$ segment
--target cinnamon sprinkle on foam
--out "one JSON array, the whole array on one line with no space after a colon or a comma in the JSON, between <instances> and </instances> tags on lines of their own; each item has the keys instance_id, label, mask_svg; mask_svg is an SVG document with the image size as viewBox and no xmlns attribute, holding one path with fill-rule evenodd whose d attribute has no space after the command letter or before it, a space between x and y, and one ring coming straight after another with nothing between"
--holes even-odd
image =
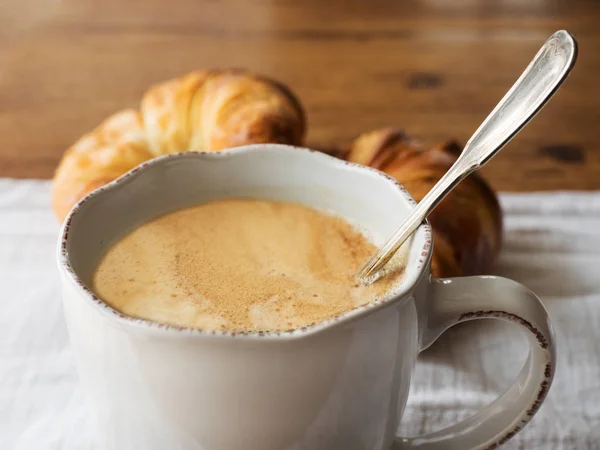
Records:
<instances>
[{"instance_id":1,"label":"cinnamon sprinkle on foam","mask_svg":"<svg viewBox=\"0 0 600 450\"><path fill-rule=\"evenodd\" d=\"M109 305L125 314L162 323L205 329L264 331L295 329L331 318L381 296L401 279L402 273L396 273L370 286L364 286L356 282L356 271L378 249L345 220L299 204L252 199L232 199L207 203L170 213L142 225L112 246L101 260L93 278L93 289Z\"/></svg>"}]
</instances>

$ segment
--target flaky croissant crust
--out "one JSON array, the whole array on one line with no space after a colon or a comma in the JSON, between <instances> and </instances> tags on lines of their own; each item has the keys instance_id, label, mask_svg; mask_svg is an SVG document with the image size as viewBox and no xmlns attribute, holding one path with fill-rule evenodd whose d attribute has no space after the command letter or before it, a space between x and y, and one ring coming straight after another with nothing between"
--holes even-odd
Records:
<instances>
[{"instance_id":1,"label":"flaky croissant crust","mask_svg":"<svg viewBox=\"0 0 600 450\"><path fill-rule=\"evenodd\" d=\"M52 192L53 209L61 221L74 204L89 192L115 179L150 158L180 151L213 151L255 143L279 143L302 146L305 132L305 116L299 101L286 87L272 80L240 70L207 70L198 71L158 84L147 91L141 101L140 110L129 109L118 112L107 119L91 132L85 135L66 151L55 173Z\"/></svg>"},{"instance_id":2,"label":"flaky croissant crust","mask_svg":"<svg viewBox=\"0 0 600 450\"><path fill-rule=\"evenodd\" d=\"M434 236L434 251L431 270L434 276L447 277L482 274L489 271L499 252L502 240L502 215L497 196L484 180L474 173L461 182L437 207L429 216ZM416 201L420 201L455 162L461 147L452 142L433 148L428 148L407 136L401 129L385 128L363 134L357 138L344 156L347 160L376 168L387 173L404 185Z\"/></svg>"}]
</instances>

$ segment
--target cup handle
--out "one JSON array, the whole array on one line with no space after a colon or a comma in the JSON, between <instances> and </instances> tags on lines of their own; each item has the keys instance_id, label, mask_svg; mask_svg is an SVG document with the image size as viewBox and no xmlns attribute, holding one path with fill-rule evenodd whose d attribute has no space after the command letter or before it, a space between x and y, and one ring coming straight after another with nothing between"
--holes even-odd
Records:
<instances>
[{"instance_id":1,"label":"cup handle","mask_svg":"<svg viewBox=\"0 0 600 450\"><path fill-rule=\"evenodd\" d=\"M518 377L505 393L475 415L455 425L436 432L413 438L397 437L391 450L418 449L423 450L478 449L494 449L506 442L524 427L538 410L551 385L556 364L556 352L552 328L548 314L538 297L526 287L509 279L490 276L481 276L447 279L431 279L429 296L421 313L420 322L423 326L421 350L426 349L448 328L458 323L476 319L499 319L517 324L527 332L530 350L526 363Z\"/></svg>"}]
</instances>

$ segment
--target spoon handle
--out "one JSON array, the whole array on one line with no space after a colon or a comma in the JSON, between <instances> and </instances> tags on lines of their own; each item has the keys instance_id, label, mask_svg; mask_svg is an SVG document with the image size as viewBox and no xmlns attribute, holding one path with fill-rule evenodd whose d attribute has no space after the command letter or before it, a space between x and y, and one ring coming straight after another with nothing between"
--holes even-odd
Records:
<instances>
[{"instance_id":1,"label":"spoon handle","mask_svg":"<svg viewBox=\"0 0 600 450\"><path fill-rule=\"evenodd\" d=\"M561 30L556 32L547 40L526 69L469 140L456 162L417 205L403 224L384 245L376 256L369 260L359 273L359 278L368 283L375 281L379 277L378 273L400 247L415 231L431 212L452 189L469 174L483 166L487 162L528 123L552 96L564 81L575 63L577 52L577 45L573 37L566 31Z\"/></svg>"}]
</instances>

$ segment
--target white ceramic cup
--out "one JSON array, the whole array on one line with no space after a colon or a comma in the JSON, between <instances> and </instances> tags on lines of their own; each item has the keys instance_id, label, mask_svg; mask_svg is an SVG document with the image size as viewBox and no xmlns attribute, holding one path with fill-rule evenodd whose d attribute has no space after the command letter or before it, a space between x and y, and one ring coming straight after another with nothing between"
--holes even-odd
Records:
<instances>
[{"instance_id":1,"label":"white ceramic cup","mask_svg":"<svg viewBox=\"0 0 600 450\"><path fill-rule=\"evenodd\" d=\"M217 153L182 153L154 159L86 197L74 207L63 225L58 250L58 261L63 282L65 312L80 377L99 422L99 437L102 450L269 450L492 449L520 431L538 409L551 385L555 365L555 347L548 315L536 295L512 280L489 276L435 280L428 269L433 245L429 224L419 227L410 246L405 281L394 294L330 320L290 332L242 333L185 329L125 317L105 304L87 288L98 259L112 242L138 225L162 213L206 201L230 197L256 197L299 202L336 213L370 231L377 245L383 243L416 203L401 185L381 172L338 160L318 152L269 144L243 147ZM406 403L417 354L431 344L445 329L460 322L483 318L495 318L518 324L529 337L530 355L519 377L504 395L470 419L436 433L413 438L397 438L395 433Z\"/></svg>"}]
</instances>

